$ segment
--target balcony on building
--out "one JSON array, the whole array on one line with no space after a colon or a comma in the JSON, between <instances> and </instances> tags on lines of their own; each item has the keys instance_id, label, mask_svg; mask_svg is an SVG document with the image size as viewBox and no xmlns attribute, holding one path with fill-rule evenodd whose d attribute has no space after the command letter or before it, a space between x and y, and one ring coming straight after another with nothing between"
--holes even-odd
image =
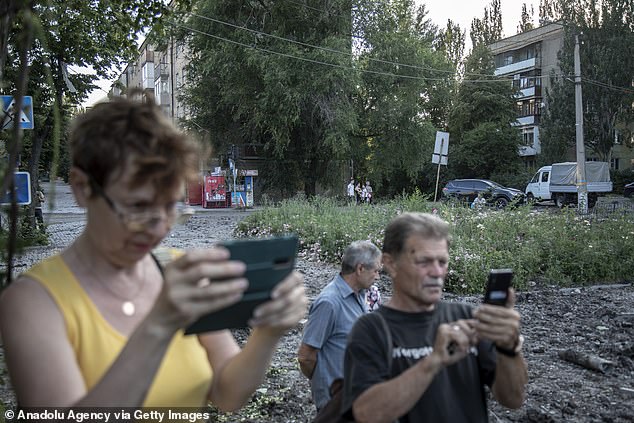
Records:
<instances>
[{"instance_id":1,"label":"balcony on building","mask_svg":"<svg viewBox=\"0 0 634 423\"><path fill-rule=\"evenodd\" d=\"M169 70L168 63L163 61L161 61L155 63L155 72L154 70L155 77L160 78L158 77L167 79L169 76Z\"/></svg>"},{"instance_id":2,"label":"balcony on building","mask_svg":"<svg viewBox=\"0 0 634 423\"><path fill-rule=\"evenodd\" d=\"M144 90L151 89L153 92L155 87L154 70L154 63L147 62L142 67L142 81L141 85Z\"/></svg>"},{"instance_id":3,"label":"balcony on building","mask_svg":"<svg viewBox=\"0 0 634 423\"><path fill-rule=\"evenodd\" d=\"M154 61L154 51L149 48L144 48L146 49L143 49L140 57L139 58L139 62L142 64L149 63L153 63Z\"/></svg>"},{"instance_id":4,"label":"balcony on building","mask_svg":"<svg viewBox=\"0 0 634 423\"><path fill-rule=\"evenodd\" d=\"M498 68L494 71L494 75L498 76L503 75L514 73L534 68L537 66L537 59L533 57L533 58L517 62L502 66Z\"/></svg>"}]
</instances>

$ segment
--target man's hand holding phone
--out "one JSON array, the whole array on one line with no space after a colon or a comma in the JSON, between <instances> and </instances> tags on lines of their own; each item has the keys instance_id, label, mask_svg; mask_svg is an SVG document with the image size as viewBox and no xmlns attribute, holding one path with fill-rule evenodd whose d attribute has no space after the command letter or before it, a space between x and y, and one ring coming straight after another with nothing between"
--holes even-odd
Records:
<instances>
[{"instance_id":1,"label":"man's hand holding phone","mask_svg":"<svg viewBox=\"0 0 634 423\"><path fill-rule=\"evenodd\" d=\"M512 271L508 269L493 269L490 274L484 303L475 310L474 315L476 320L475 329L479 337L494 342L498 350L511 355L520 341L520 315L514 308L516 296L511 284Z\"/></svg>"}]
</instances>

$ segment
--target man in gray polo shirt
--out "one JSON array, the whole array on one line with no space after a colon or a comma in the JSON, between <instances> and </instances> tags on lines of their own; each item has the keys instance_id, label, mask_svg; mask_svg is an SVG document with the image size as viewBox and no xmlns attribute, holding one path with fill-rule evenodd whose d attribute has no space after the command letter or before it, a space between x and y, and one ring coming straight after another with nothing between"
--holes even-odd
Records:
<instances>
[{"instance_id":1,"label":"man in gray polo shirt","mask_svg":"<svg viewBox=\"0 0 634 423\"><path fill-rule=\"evenodd\" d=\"M343 253L341 272L324 289L311 305L307 324L304 330L303 339L298 352L298 359L302 373L309 378L314 402L318 411L331 399L329 387L335 379L343 377L343 362L347 336L358 317L368 311L365 301L365 291L378 278L381 267L381 251L370 241L355 241L349 245Z\"/></svg>"}]
</instances>

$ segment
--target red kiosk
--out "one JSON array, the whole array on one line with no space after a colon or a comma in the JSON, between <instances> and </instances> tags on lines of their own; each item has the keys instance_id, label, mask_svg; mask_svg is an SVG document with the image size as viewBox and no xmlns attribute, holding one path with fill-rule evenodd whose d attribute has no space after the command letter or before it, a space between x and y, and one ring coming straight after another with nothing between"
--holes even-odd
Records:
<instances>
[{"instance_id":1,"label":"red kiosk","mask_svg":"<svg viewBox=\"0 0 634 423\"><path fill-rule=\"evenodd\" d=\"M202 204L203 208L224 208L229 207L227 200L227 195L225 181L225 176L218 173L212 174L204 177L204 182Z\"/></svg>"}]
</instances>

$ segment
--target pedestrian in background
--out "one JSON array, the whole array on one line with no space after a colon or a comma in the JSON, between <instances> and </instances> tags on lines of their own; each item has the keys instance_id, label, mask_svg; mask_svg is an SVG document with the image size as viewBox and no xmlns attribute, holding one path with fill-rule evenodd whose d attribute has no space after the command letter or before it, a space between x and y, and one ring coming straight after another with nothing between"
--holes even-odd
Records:
<instances>
[{"instance_id":1,"label":"pedestrian in background","mask_svg":"<svg viewBox=\"0 0 634 423\"><path fill-rule=\"evenodd\" d=\"M369 181L366 181L365 187L366 195L366 202L370 204L372 204L373 196L373 190L371 186Z\"/></svg>"},{"instance_id":2,"label":"pedestrian in background","mask_svg":"<svg viewBox=\"0 0 634 423\"><path fill-rule=\"evenodd\" d=\"M344 252L340 272L322 291L310 307L307 325L304 330L303 339L298 352L298 359L302 373L309 378L313 399L318 411L331 399L331 385L343 376L343 359L347 336L357 318L368 311L366 303L366 291L378 277L381 266L381 252L371 241L355 241L348 246Z\"/></svg>"},{"instance_id":3,"label":"pedestrian in background","mask_svg":"<svg viewBox=\"0 0 634 423\"><path fill-rule=\"evenodd\" d=\"M355 185L354 180L355 179L351 178L347 186L347 191L346 191L349 203L355 203Z\"/></svg>"},{"instance_id":4,"label":"pedestrian in background","mask_svg":"<svg viewBox=\"0 0 634 423\"><path fill-rule=\"evenodd\" d=\"M479 211L483 210L486 205L486 200L484 197L482 192L478 192L477 196L473 201L471 205L471 208Z\"/></svg>"},{"instance_id":5,"label":"pedestrian in background","mask_svg":"<svg viewBox=\"0 0 634 423\"><path fill-rule=\"evenodd\" d=\"M224 411L234 410L246 403L263 379L279 339L305 315L306 302L301 275L295 272L277 285L270 300L257 308L250 324L254 328L242 350L228 330L185 336L183 329L204 315L239 302L249 283L244 278L245 264L230 260L227 249L215 248L184 252L163 267L151 252L166 236L179 217L179 204L187 181L195 180L200 156L200 150L171 124L151 99L142 102L119 98L97 105L75 120L70 136L72 162L69 182L78 205L86 209L87 221L82 233L66 250L34 266L3 291L0 297L0 329L9 374L20 407L206 407L209 401Z\"/></svg>"},{"instance_id":6,"label":"pedestrian in background","mask_svg":"<svg viewBox=\"0 0 634 423\"><path fill-rule=\"evenodd\" d=\"M46 199L44 194L42 190L38 188L36 192L36 195L37 199L34 211L35 216L37 224L43 224L43 213L42 209L43 205L44 204Z\"/></svg>"}]
</instances>

